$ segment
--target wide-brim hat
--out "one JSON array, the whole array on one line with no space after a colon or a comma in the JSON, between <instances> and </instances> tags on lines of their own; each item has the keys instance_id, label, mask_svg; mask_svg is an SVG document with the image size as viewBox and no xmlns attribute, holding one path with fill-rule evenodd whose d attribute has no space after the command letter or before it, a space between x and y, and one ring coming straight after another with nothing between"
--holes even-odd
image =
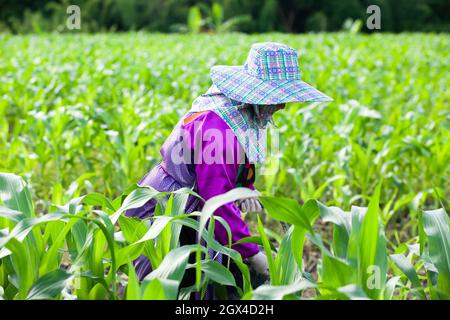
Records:
<instances>
[{"instance_id":1,"label":"wide-brim hat","mask_svg":"<svg viewBox=\"0 0 450 320\"><path fill-rule=\"evenodd\" d=\"M268 105L279 104L291 102L320 102L331 101L334 100L300 79L300 68L299 68L297 51L294 49L282 44L269 42L253 44L244 66L215 66L211 68L210 76L213 82L216 86L224 95L233 100L245 103L253 104Z\"/></svg>"}]
</instances>

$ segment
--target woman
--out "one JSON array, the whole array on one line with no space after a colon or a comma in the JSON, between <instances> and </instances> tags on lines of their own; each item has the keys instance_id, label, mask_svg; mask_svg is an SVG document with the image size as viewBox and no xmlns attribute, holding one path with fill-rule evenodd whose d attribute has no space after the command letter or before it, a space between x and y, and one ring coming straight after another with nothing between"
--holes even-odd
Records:
<instances>
[{"instance_id":1,"label":"woman","mask_svg":"<svg viewBox=\"0 0 450 320\"><path fill-rule=\"evenodd\" d=\"M211 76L213 84L206 93L197 98L193 103L192 109L181 119L161 149L162 161L141 180L140 184L151 186L159 191L171 191L184 187L193 188L205 200L238 187L254 188L253 183L255 179L255 163L264 161L267 124L272 123L272 115L290 102L331 101L330 98L301 80L296 50L280 43L257 43L252 46L244 66L216 66L211 69ZM251 234L240 212L261 212L261 206L257 199L248 199L237 203L229 203L216 210L214 215L222 217L230 226L233 243ZM254 273L268 277L267 259L256 244L247 243L232 246L238 251ZM153 200L141 208L129 210L126 215L144 218L152 215L156 206ZM136 269L140 280L151 271L150 261L142 255L135 263ZM222 244L228 244L228 237L225 228L216 221L215 238ZM192 212L201 209L202 204L196 197L190 197L185 212ZM184 229L180 240L181 244L195 243L195 234Z\"/></svg>"}]
</instances>

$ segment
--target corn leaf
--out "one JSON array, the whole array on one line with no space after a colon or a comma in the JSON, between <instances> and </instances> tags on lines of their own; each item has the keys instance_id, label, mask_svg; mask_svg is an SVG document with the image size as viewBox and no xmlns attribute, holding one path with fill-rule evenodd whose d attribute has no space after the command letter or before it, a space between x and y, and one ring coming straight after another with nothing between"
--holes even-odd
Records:
<instances>
[{"instance_id":1,"label":"corn leaf","mask_svg":"<svg viewBox=\"0 0 450 320\"><path fill-rule=\"evenodd\" d=\"M276 266L273 257L269 241L265 233L264 228L260 219L259 214L257 217L258 229L260 234L267 259L269 268L271 284L276 285L278 285L280 281L279 280Z\"/></svg>"},{"instance_id":2,"label":"corn leaf","mask_svg":"<svg viewBox=\"0 0 450 320\"><path fill-rule=\"evenodd\" d=\"M427 211L423 211L423 223L424 231L427 237L429 258L432 262L438 271L438 276L436 288L436 292L441 299L450 299L450 220L446 212L442 209Z\"/></svg>"},{"instance_id":3,"label":"corn leaf","mask_svg":"<svg viewBox=\"0 0 450 320\"><path fill-rule=\"evenodd\" d=\"M141 298L141 289L139 285L139 281L137 277L135 269L132 263L130 261L128 264L128 283L126 289L126 299L129 300L140 300Z\"/></svg>"},{"instance_id":4,"label":"corn leaf","mask_svg":"<svg viewBox=\"0 0 450 320\"><path fill-rule=\"evenodd\" d=\"M14 210L21 212L28 218L32 218L35 217L34 209L32 204L31 195L25 183L22 178L16 175L8 173L0 173L0 199L5 207Z\"/></svg>"},{"instance_id":5,"label":"corn leaf","mask_svg":"<svg viewBox=\"0 0 450 320\"><path fill-rule=\"evenodd\" d=\"M224 266L216 261L212 260L208 260L202 263L202 270L205 274L208 277L212 280L222 285L232 286L236 286L236 283L232 273Z\"/></svg>"},{"instance_id":6,"label":"corn leaf","mask_svg":"<svg viewBox=\"0 0 450 320\"><path fill-rule=\"evenodd\" d=\"M377 247L379 243L380 224L379 213L379 204L381 185L381 181L377 186L373 195L369 203L369 206L364 216L359 237L359 255L360 259L359 262L360 270L359 274L361 278L362 286L371 298L377 298L381 288L372 288L368 285L369 271L373 266L377 266Z\"/></svg>"},{"instance_id":7,"label":"corn leaf","mask_svg":"<svg viewBox=\"0 0 450 320\"><path fill-rule=\"evenodd\" d=\"M58 269L50 272L40 277L33 285L30 289L26 298L28 300L39 300L56 298L61 292L64 287L67 280L73 276L65 270Z\"/></svg>"},{"instance_id":8,"label":"corn leaf","mask_svg":"<svg viewBox=\"0 0 450 320\"><path fill-rule=\"evenodd\" d=\"M416 271L409 261L408 260L403 254L391 254L390 257L396 265L411 282L412 286L416 289L415 291L417 296L422 300L426 300L426 297L422 286L419 279Z\"/></svg>"},{"instance_id":9,"label":"corn leaf","mask_svg":"<svg viewBox=\"0 0 450 320\"><path fill-rule=\"evenodd\" d=\"M246 294L243 298L243 300L251 300L249 299L258 300L281 300L285 297L294 294L298 294L302 290L309 288L315 288L317 285L305 279L301 279L294 283L289 285L263 285L254 290L250 293Z\"/></svg>"}]
</instances>

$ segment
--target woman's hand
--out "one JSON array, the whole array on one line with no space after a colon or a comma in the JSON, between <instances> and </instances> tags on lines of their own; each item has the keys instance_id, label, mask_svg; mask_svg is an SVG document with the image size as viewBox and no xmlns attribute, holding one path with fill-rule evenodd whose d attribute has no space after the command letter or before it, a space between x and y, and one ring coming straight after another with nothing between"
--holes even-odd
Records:
<instances>
[{"instance_id":1,"label":"woman's hand","mask_svg":"<svg viewBox=\"0 0 450 320\"><path fill-rule=\"evenodd\" d=\"M260 202L257 198L246 198L248 199L239 200L237 201L237 205L239 209L243 212L253 212L255 213L262 212L262 208L263 208Z\"/></svg>"},{"instance_id":2,"label":"woman's hand","mask_svg":"<svg viewBox=\"0 0 450 320\"><path fill-rule=\"evenodd\" d=\"M269 269L267 257L263 252L258 252L257 254L246 259L248 264L249 265L251 270L254 270L257 274L261 274L268 277L269 275Z\"/></svg>"}]
</instances>

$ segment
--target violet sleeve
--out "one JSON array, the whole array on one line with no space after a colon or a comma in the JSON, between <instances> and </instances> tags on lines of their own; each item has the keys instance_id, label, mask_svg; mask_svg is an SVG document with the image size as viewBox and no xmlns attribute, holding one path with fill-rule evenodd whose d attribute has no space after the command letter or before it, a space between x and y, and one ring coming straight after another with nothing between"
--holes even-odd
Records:
<instances>
[{"instance_id":1,"label":"violet sleeve","mask_svg":"<svg viewBox=\"0 0 450 320\"><path fill-rule=\"evenodd\" d=\"M202 163L196 163L195 168L197 179L198 194L206 200L217 195L223 194L236 187L236 179L238 168L237 157L235 157L236 163L226 164L225 157L226 152L235 152L232 154L237 155L238 149L238 143L236 138L233 139L233 143L226 143L226 130L230 128L222 119L213 112L209 111L203 115L196 121L203 121L196 132L192 132L194 136L199 134L204 138L205 131L213 128L218 130L222 135L223 139L222 144L218 144L217 152L222 152L223 159L219 163L205 164L204 158ZM229 203L215 210L214 216L222 217L229 225L231 230L233 243L245 237L251 236L248 227L242 218L240 210L233 203ZM258 245L251 243L234 245L233 248L239 252L244 259L254 255L259 251ZM215 236L217 241L224 245L228 244L228 235L225 229L220 222L216 221L215 226ZM207 147L214 143L214 138L208 139L201 139L202 150L208 150ZM195 140L199 141L198 136Z\"/></svg>"}]
</instances>

